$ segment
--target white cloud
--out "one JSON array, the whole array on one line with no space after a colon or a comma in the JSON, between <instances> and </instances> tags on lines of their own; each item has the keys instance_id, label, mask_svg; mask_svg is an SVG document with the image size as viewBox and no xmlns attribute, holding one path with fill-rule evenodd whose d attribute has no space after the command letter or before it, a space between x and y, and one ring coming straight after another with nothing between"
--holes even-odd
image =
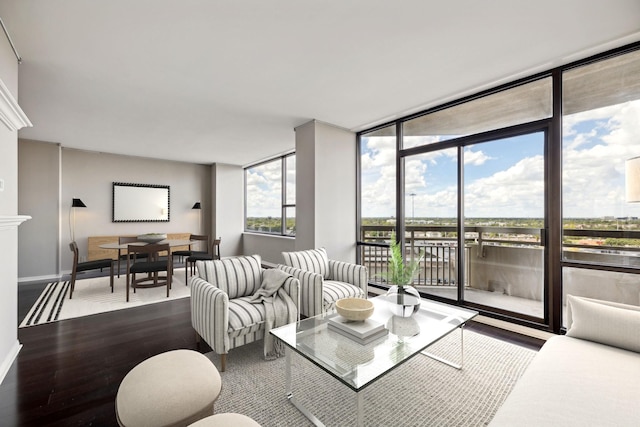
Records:
<instances>
[{"instance_id":1,"label":"white cloud","mask_svg":"<svg viewBox=\"0 0 640 427\"><path fill-rule=\"evenodd\" d=\"M410 159L405 162L405 194L408 194L424 190L426 186L424 175L427 169L427 164L419 159Z\"/></svg>"},{"instance_id":2,"label":"white cloud","mask_svg":"<svg viewBox=\"0 0 640 427\"><path fill-rule=\"evenodd\" d=\"M624 164L626 159L640 155L640 101L634 101L573 115L566 118L564 126L571 138L565 142L563 164L563 213L565 217L591 217L640 215L640 207L625 202ZM579 132L579 125L589 120L598 120L598 126L585 132Z\"/></svg>"},{"instance_id":3,"label":"white cloud","mask_svg":"<svg viewBox=\"0 0 640 427\"><path fill-rule=\"evenodd\" d=\"M281 163L277 161L268 163L249 169L246 175L247 197L247 217L256 217L281 216L281 192L282 188L281 175Z\"/></svg>"},{"instance_id":4,"label":"white cloud","mask_svg":"<svg viewBox=\"0 0 640 427\"><path fill-rule=\"evenodd\" d=\"M477 179L465 187L465 214L470 217L542 217L544 205L544 161L543 156L535 156L522 159L508 169L496 173L488 177Z\"/></svg>"},{"instance_id":5,"label":"white cloud","mask_svg":"<svg viewBox=\"0 0 640 427\"><path fill-rule=\"evenodd\" d=\"M480 150L478 151L474 151L470 148L464 150L464 165L473 165L477 166L482 165L488 160L492 159L492 157L488 156Z\"/></svg>"},{"instance_id":6,"label":"white cloud","mask_svg":"<svg viewBox=\"0 0 640 427\"><path fill-rule=\"evenodd\" d=\"M362 209L364 217L389 217L395 215L395 177L396 173L395 162L395 137L371 137L363 141L366 146L366 151L361 155L362 172L361 182L362 192Z\"/></svg>"}]
</instances>

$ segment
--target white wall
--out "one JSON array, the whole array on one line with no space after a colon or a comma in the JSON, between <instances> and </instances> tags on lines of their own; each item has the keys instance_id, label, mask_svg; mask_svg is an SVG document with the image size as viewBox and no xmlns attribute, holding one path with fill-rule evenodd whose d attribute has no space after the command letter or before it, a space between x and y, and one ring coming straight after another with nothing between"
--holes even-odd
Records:
<instances>
[{"instance_id":1,"label":"white wall","mask_svg":"<svg viewBox=\"0 0 640 427\"><path fill-rule=\"evenodd\" d=\"M211 196L213 209L212 224L213 236L221 238L221 256L229 256L240 255L244 254L242 235L244 224L244 188L243 180L244 172L241 166L221 164L214 164L212 168L212 186L213 192Z\"/></svg>"},{"instance_id":2,"label":"white wall","mask_svg":"<svg viewBox=\"0 0 640 427\"><path fill-rule=\"evenodd\" d=\"M61 207L61 238L62 272L68 272L72 267L72 258L68 247L70 240L69 214L72 198L80 198L88 207L76 210L75 234L81 256L87 254L87 236L115 235L134 235L155 232L164 233L185 232L197 234L200 227L198 223L198 212L192 209L193 204L199 200L207 205L210 192L210 166L83 151L63 148L62 153ZM164 185L170 185L170 222L151 222L117 223L112 222L112 182ZM207 229L200 232L208 233Z\"/></svg>"},{"instance_id":3,"label":"white wall","mask_svg":"<svg viewBox=\"0 0 640 427\"><path fill-rule=\"evenodd\" d=\"M88 207L76 209L75 235L82 257L87 257L88 236L115 235L133 235L151 232L171 233L180 232L199 234L210 233L209 222L206 218L199 219L198 211L191 209L194 203L200 201L205 208L203 213L210 216L211 166L117 155L64 148L60 149L57 144L21 140L20 173L24 183L20 206L27 214L34 213L33 224L20 235L20 281L40 280L68 273L72 267L72 256L69 250L70 234L70 209L72 198L80 198ZM112 185L113 181L170 186L170 222L112 223ZM41 254L44 262L34 264L32 254ZM60 166L55 168L58 155Z\"/></svg>"},{"instance_id":4,"label":"white wall","mask_svg":"<svg viewBox=\"0 0 640 427\"><path fill-rule=\"evenodd\" d=\"M300 126L295 129L296 149L296 227L295 250L301 250L310 249L315 247L315 221L316 209L315 186L315 121L311 121Z\"/></svg>"},{"instance_id":5,"label":"white wall","mask_svg":"<svg viewBox=\"0 0 640 427\"><path fill-rule=\"evenodd\" d=\"M356 262L356 239L357 235L356 226L356 138L353 132L320 122L316 122L315 165L315 247L325 247L330 258L338 260L352 262Z\"/></svg>"},{"instance_id":6,"label":"white wall","mask_svg":"<svg viewBox=\"0 0 640 427\"><path fill-rule=\"evenodd\" d=\"M244 254L248 255L259 254L262 258L263 261L265 261L276 264L282 264L283 262L282 252L288 252L295 251L295 239L290 237L278 236L273 236L264 234L252 233L244 233L243 236Z\"/></svg>"},{"instance_id":7,"label":"white wall","mask_svg":"<svg viewBox=\"0 0 640 427\"><path fill-rule=\"evenodd\" d=\"M8 219L18 215L18 184L17 131L11 130L0 121L0 177L4 182L4 190L0 192L0 241L3 247L0 258L0 383L4 378L20 348L17 335L17 272L18 236L17 225L8 225ZM0 34L0 79L14 99L18 100L18 66L17 61L4 35Z\"/></svg>"},{"instance_id":8,"label":"white wall","mask_svg":"<svg viewBox=\"0 0 640 427\"><path fill-rule=\"evenodd\" d=\"M352 262L356 261L356 134L347 130L314 120L296 128L296 250L325 247L330 259Z\"/></svg>"},{"instance_id":9,"label":"white wall","mask_svg":"<svg viewBox=\"0 0 640 427\"><path fill-rule=\"evenodd\" d=\"M33 218L19 227L18 277L38 277L47 278L57 274L59 267L59 257L58 244L60 233L59 213L60 209L60 160L61 150L59 145L34 141L19 139L18 144L18 160L19 194L18 201L19 211L27 213ZM32 262L35 258L39 262Z\"/></svg>"}]
</instances>

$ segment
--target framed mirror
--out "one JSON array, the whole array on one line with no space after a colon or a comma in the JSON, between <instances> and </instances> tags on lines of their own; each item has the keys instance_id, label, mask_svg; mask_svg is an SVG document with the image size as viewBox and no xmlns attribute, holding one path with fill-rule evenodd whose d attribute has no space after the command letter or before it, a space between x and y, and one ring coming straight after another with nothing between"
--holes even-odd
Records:
<instances>
[{"instance_id":1,"label":"framed mirror","mask_svg":"<svg viewBox=\"0 0 640 427\"><path fill-rule=\"evenodd\" d=\"M113 182L113 197L112 222L170 222L170 187L163 185L155 185Z\"/></svg>"}]
</instances>

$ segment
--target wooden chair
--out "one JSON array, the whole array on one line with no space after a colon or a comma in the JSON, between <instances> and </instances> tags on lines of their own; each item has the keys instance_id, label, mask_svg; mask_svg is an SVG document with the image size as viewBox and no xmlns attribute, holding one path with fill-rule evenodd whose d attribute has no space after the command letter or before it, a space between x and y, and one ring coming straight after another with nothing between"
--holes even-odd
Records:
<instances>
[{"instance_id":1,"label":"wooden chair","mask_svg":"<svg viewBox=\"0 0 640 427\"><path fill-rule=\"evenodd\" d=\"M221 238L217 239L213 240L210 247L207 247L208 251L206 252L193 252L192 255L187 258L185 264L185 285L188 285L188 272L190 268L192 277L195 271L195 265L196 261L216 260L220 260L220 246Z\"/></svg>"},{"instance_id":2,"label":"wooden chair","mask_svg":"<svg viewBox=\"0 0 640 427\"><path fill-rule=\"evenodd\" d=\"M128 245L128 252L131 256L127 257L127 278L126 301L129 302L129 290L131 286L135 293L137 288L145 288L162 286L166 285L167 289L166 295L169 296L172 274L172 258L169 251L169 244L149 244L144 246L132 245ZM136 279L136 273L147 273L147 277ZM163 257L159 256L161 252L166 252L167 256ZM166 272L166 276L159 276L162 271Z\"/></svg>"},{"instance_id":3,"label":"wooden chair","mask_svg":"<svg viewBox=\"0 0 640 427\"><path fill-rule=\"evenodd\" d=\"M195 266L194 262L190 263L188 258L193 257L197 258L209 254L209 235L191 235L190 240L194 242L193 244L189 246L190 251L188 255L185 260L185 278L187 278L187 272L191 266L191 272L192 276ZM197 241L200 242L204 242L204 251L200 250L192 250L191 246Z\"/></svg>"},{"instance_id":4,"label":"wooden chair","mask_svg":"<svg viewBox=\"0 0 640 427\"><path fill-rule=\"evenodd\" d=\"M137 237L133 236L119 236L118 239L118 244L121 245L136 242L138 242ZM131 256L128 252L122 255L122 249L118 249L117 273L117 277L120 277L120 264L121 260L125 260ZM140 254L139 257L140 258L146 257L146 254Z\"/></svg>"},{"instance_id":5,"label":"wooden chair","mask_svg":"<svg viewBox=\"0 0 640 427\"><path fill-rule=\"evenodd\" d=\"M190 256L191 256L192 252L193 252L191 246L193 245L189 243L188 250L177 250L171 253L172 259L173 260L175 266L175 257L179 257L180 259L181 260ZM196 235L192 235L194 234L190 235L189 240L193 241L194 240L200 240L195 238L200 236ZM204 236L207 237L208 240L208 236Z\"/></svg>"},{"instance_id":6,"label":"wooden chair","mask_svg":"<svg viewBox=\"0 0 640 427\"><path fill-rule=\"evenodd\" d=\"M75 283L78 272L101 269L101 272L103 268L110 268L110 284L112 294L114 289L114 276L113 259L103 259L84 262L78 262L79 258L79 251L76 242L72 241L69 246L74 255L73 262L73 268L72 270L70 287L69 298L72 299L72 295L75 287Z\"/></svg>"}]
</instances>

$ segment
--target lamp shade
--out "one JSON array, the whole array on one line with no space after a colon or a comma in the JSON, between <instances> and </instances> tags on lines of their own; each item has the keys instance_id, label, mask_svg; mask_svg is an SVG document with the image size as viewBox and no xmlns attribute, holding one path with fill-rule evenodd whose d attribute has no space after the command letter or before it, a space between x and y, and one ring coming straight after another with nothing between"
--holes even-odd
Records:
<instances>
[{"instance_id":1,"label":"lamp shade","mask_svg":"<svg viewBox=\"0 0 640 427\"><path fill-rule=\"evenodd\" d=\"M82 201L81 199L77 198L73 198L72 201L72 207L74 208L78 208L78 207L82 208L86 208L86 206Z\"/></svg>"},{"instance_id":2,"label":"lamp shade","mask_svg":"<svg viewBox=\"0 0 640 427\"><path fill-rule=\"evenodd\" d=\"M636 157L627 160L625 164L625 177L626 199L627 202L640 202L640 157Z\"/></svg>"},{"instance_id":3,"label":"lamp shade","mask_svg":"<svg viewBox=\"0 0 640 427\"><path fill-rule=\"evenodd\" d=\"M193 206L192 209L201 209L201 204L200 202L196 202Z\"/></svg>"}]
</instances>

